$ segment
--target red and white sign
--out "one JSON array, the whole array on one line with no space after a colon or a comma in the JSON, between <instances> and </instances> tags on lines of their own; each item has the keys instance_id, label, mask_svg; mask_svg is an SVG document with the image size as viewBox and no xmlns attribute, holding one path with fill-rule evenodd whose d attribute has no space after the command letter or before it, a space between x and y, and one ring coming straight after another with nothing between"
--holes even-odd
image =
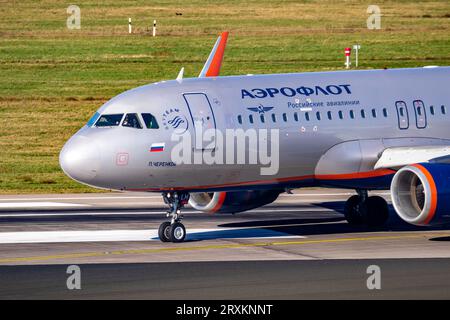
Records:
<instances>
[{"instance_id":1,"label":"red and white sign","mask_svg":"<svg viewBox=\"0 0 450 320\"><path fill-rule=\"evenodd\" d=\"M350 56L351 54L351 48L345 48L345 56Z\"/></svg>"}]
</instances>

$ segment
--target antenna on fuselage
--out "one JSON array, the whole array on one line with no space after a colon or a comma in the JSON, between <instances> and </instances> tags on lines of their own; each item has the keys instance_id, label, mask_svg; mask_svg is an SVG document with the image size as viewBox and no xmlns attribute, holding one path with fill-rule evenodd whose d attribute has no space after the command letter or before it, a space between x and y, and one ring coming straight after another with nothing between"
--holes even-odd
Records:
<instances>
[{"instance_id":1,"label":"antenna on fuselage","mask_svg":"<svg viewBox=\"0 0 450 320\"><path fill-rule=\"evenodd\" d=\"M181 82L183 78L184 74L184 67L182 67L181 70L180 70L178 75L176 79L178 82Z\"/></svg>"},{"instance_id":2,"label":"antenna on fuselage","mask_svg":"<svg viewBox=\"0 0 450 320\"><path fill-rule=\"evenodd\" d=\"M225 49L228 36L228 32L226 31L219 36L206 62L202 70L199 75L199 78L206 77L213 77L219 75Z\"/></svg>"}]
</instances>

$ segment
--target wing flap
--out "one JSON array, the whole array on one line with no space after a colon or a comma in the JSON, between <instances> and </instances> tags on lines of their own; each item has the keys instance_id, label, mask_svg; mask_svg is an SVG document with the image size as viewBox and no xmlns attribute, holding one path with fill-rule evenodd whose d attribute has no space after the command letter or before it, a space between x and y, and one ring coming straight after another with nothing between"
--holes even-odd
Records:
<instances>
[{"instance_id":1,"label":"wing flap","mask_svg":"<svg viewBox=\"0 0 450 320\"><path fill-rule=\"evenodd\" d=\"M383 151L380 158L375 164L374 169L378 169L389 168L393 169L416 163L431 162L439 161L439 159L447 160L450 155L450 146L416 146L414 147L398 147L388 148Z\"/></svg>"}]
</instances>

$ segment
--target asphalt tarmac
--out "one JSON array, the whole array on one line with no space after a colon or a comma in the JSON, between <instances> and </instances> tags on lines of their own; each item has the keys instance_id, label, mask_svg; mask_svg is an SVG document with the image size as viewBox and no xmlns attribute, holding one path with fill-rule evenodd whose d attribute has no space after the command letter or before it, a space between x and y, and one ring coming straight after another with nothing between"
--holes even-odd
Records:
<instances>
[{"instance_id":1,"label":"asphalt tarmac","mask_svg":"<svg viewBox=\"0 0 450 320\"><path fill-rule=\"evenodd\" d=\"M387 226L378 229L354 228L345 223L342 212L344 201L353 193L343 190L301 190L292 195L284 194L273 204L244 213L233 215L213 215L196 212L186 207L183 221L188 231L187 241L181 244L161 243L157 237L157 228L165 218L163 202L157 194L109 194L0 196L0 299L33 298L86 298L215 299L380 298L450 298L450 231L446 228L420 228L408 225L397 218L393 209ZM78 265L81 271L82 290L69 290L65 283L69 276L66 272L69 265ZM381 289L368 290L367 285L368 269L372 265L379 266L381 274ZM389 193L380 193L387 198Z\"/></svg>"},{"instance_id":2,"label":"asphalt tarmac","mask_svg":"<svg viewBox=\"0 0 450 320\"><path fill-rule=\"evenodd\" d=\"M167 300L212 299L254 299L258 300L273 299L450 299L449 259L378 259L374 260L261 261L200 262L159 263L89 264L80 266L81 273L80 290L68 290L66 285L67 279L67 266L57 265L6 267L0 267L0 299L163 299ZM380 268L380 289L368 289L367 283L369 276L366 269L373 264Z\"/></svg>"}]
</instances>

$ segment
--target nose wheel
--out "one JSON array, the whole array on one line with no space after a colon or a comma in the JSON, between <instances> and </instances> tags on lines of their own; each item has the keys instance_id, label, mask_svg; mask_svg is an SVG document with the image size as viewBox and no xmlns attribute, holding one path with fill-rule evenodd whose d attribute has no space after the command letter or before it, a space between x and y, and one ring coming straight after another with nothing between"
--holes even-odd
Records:
<instances>
[{"instance_id":1,"label":"nose wheel","mask_svg":"<svg viewBox=\"0 0 450 320\"><path fill-rule=\"evenodd\" d=\"M159 237L162 242L170 242L170 231L171 223L169 222L163 222L160 226L158 232Z\"/></svg>"},{"instance_id":2,"label":"nose wheel","mask_svg":"<svg viewBox=\"0 0 450 320\"><path fill-rule=\"evenodd\" d=\"M179 243L184 241L186 236L186 231L185 227L181 222L183 217L181 214L181 209L188 203L189 199L189 193L177 192L166 192L162 194L164 201L169 207L169 209L166 216L171 218L170 222L167 221L162 223L159 228L158 233L159 237L162 242L170 242Z\"/></svg>"}]
</instances>

